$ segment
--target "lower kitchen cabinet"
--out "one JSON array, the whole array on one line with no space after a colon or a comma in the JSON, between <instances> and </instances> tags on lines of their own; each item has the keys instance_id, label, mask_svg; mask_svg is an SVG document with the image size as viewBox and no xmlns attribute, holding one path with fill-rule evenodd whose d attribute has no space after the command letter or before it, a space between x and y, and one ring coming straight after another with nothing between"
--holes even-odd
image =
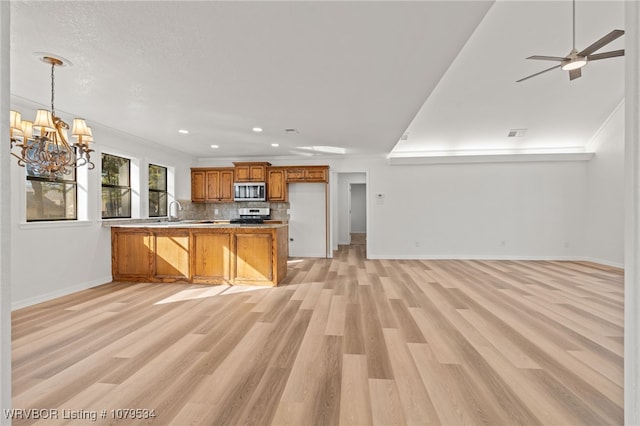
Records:
<instances>
[{"instance_id":1,"label":"lower kitchen cabinet","mask_svg":"<svg viewBox=\"0 0 640 426\"><path fill-rule=\"evenodd\" d=\"M112 233L112 267L113 275L120 277L121 280L134 280L148 278L152 259L151 238L150 233L144 230L130 230L130 232L121 232Z\"/></svg>"},{"instance_id":2,"label":"lower kitchen cabinet","mask_svg":"<svg viewBox=\"0 0 640 426\"><path fill-rule=\"evenodd\" d=\"M231 237L231 233L193 233L191 244L192 262L192 281L195 283L205 283L217 280L224 281L228 281L230 277L230 259Z\"/></svg>"},{"instance_id":3,"label":"lower kitchen cabinet","mask_svg":"<svg viewBox=\"0 0 640 426\"><path fill-rule=\"evenodd\" d=\"M154 241L153 260L153 275L157 278L163 281L175 281L189 278L189 232L177 233L156 232L153 236Z\"/></svg>"},{"instance_id":4,"label":"lower kitchen cabinet","mask_svg":"<svg viewBox=\"0 0 640 426\"><path fill-rule=\"evenodd\" d=\"M235 235L236 243L236 251L235 274L236 278L243 281L250 282L271 281L273 278L273 263L270 255L273 245L273 240L271 235L267 234L248 234L238 233Z\"/></svg>"},{"instance_id":5,"label":"lower kitchen cabinet","mask_svg":"<svg viewBox=\"0 0 640 426\"><path fill-rule=\"evenodd\" d=\"M146 227L116 226L112 227L112 278L117 281L162 282L183 282L213 284L246 284L275 286L285 278L287 271L288 243L288 227L284 224L266 224L255 226L213 225L198 227L182 227L175 225L165 227L151 226Z\"/></svg>"}]
</instances>

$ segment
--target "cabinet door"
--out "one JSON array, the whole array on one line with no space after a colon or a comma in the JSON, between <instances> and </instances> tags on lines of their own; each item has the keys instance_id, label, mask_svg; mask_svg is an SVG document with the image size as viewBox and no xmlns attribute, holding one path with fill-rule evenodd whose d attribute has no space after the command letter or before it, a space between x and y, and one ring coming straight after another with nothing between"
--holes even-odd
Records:
<instances>
[{"instance_id":1,"label":"cabinet door","mask_svg":"<svg viewBox=\"0 0 640 426\"><path fill-rule=\"evenodd\" d=\"M309 182L326 182L327 178L326 169L311 169L311 168L305 170L305 180Z\"/></svg>"},{"instance_id":2,"label":"cabinet door","mask_svg":"<svg viewBox=\"0 0 640 426\"><path fill-rule=\"evenodd\" d=\"M273 281L272 253L273 247L273 237L269 234L245 234L237 233L235 237L236 239L236 249L235 280L242 283L248 283L266 281Z\"/></svg>"},{"instance_id":3,"label":"cabinet door","mask_svg":"<svg viewBox=\"0 0 640 426\"><path fill-rule=\"evenodd\" d=\"M250 170L250 166L246 165L242 165L244 166L236 166L234 172L235 170L235 180L238 182L246 182L251 180Z\"/></svg>"},{"instance_id":4,"label":"cabinet door","mask_svg":"<svg viewBox=\"0 0 640 426\"><path fill-rule=\"evenodd\" d=\"M193 282L208 283L220 283L229 280L230 274L230 257L231 233L193 233L192 237L191 254L192 260Z\"/></svg>"},{"instance_id":5,"label":"cabinet door","mask_svg":"<svg viewBox=\"0 0 640 426\"><path fill-rule=\"evenodd\" d=\"M285 181L285 171L282 169L273 169L268 171L268 181L267 185L268 195L268 201L287 201L287 189Z\"/></svg>"},{"instance_id":6,"label":"cabinet door","mask_svg":"<svg viewBox=\"0 0 640 426\"><path fill-rule=\"evenodd\" d=\"M250 180L253 181L260 182L264 182L266 178L265 173L266 175L266 167L261 165L259 166L250 166Z\"/></svg>"},{"instance_id":7,"label":"cabinet door","mask_svg":"<svg viewBox=\"0 0 640 426\"><path fill-rule=\"evenodd\" d=\"M192 202L204 202L206 198L205 179L205 171L197 171L191 170L191 196Z\"/></svg>"},{"instance_id":8,"label":"cabinet door","mask_svg":"<svg viewBox=\"0 0 640 426\"><path fill-rule=\"evenodd\" d=\"M112 231L112 272L114 280L121 280L141 278L146 278L150 276L152 248L150 235L147 231L133 230L131 231Z\"/></svg>"},{"instance_id":9,"label":"cabinet door","mask_svg":"<svg viewBox=\"0 0 640 426\"><path fill-rule=\"evenodd\" d=\"M225 170L220 172L220 176L219 201L228 202L232 202L234 198L233 184L234 182L234 170Z\"/></svg>"},{"instance_id":10,"label":"cabinet door","mask_svg":"<svg viewBox=\"0 0 640 426\"><path fill-rule=\"evenodd\" d=\"M162 281L189 280L189 232L178 234L175 232L166 233L158 232L155 235L154 271L153 275Z\"/></svg>"},{"instance_id":11,"label":"cabinet door","mask_svg":"<svg viewBox=\"0 0 640 426\"><path fill-rule=\"evenodd\" d=\"M286 182L304 182L305 176L305 170L302 168L288 168L286 171Z\"/></svg>"},{"instance_id":12,"label":"cabinet door","mask_svg":"<svg viewBox=\"0 0 640 426\"><path fill-rule=\"evenodd\" d=\"M206 201L217 201L220 197L220 172L216 170L206 171Z\"/></svg>"}]
</instances>

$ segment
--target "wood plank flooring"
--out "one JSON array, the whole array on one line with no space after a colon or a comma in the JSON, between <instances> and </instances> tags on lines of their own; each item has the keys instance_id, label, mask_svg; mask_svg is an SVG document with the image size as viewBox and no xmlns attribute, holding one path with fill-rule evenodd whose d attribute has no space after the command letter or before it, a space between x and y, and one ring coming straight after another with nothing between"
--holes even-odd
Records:
<instances>
[{"instance_id":1,"label":"wood plank flooring","mask_svg":"<svg viewBox=\"0 0 640 426\"><path fill-rule=\"evenodd\" d=\"M333 259L292 259L286 283L277 288L265 288L167 284L112 283L13 312L13 406L18 409L57 409L57 419L13 419L16 425L98 424L217 425L623 425L623 271L585 262L434 260L365 260L362 245L342 246ZM128 414L117 409L153 409L154 419L117 419ZM87 420L94 411L98 420Z\"/></svg>"}]
</instances>

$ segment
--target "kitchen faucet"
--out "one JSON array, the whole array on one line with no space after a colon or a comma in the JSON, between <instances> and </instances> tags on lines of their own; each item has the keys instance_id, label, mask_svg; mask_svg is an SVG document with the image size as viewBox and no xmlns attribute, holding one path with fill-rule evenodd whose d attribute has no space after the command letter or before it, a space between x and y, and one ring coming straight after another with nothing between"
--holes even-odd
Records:
<instances>
[{"instance_id":1,"label":"kitchen faucet","mask_svg":"<svg viewBox=\"0 0 640 426\"><path fill-rule=\"evenodd\" d=\"M177 212L183 210L183 208L178 200L174 200L169 203L168 210L169 215L168 220L171 221L178 221ZM171 211L172 207L175 203L176 207L177 205L176 216L172 216Z\"/></svg>"}]
</instances>

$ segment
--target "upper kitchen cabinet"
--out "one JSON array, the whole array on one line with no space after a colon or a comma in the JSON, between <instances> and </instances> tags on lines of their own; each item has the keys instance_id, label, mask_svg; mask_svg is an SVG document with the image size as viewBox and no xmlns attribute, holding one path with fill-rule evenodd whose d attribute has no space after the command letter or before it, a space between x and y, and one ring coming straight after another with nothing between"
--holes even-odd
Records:
<instances>
[{"instance_id":1,"label":"upper kitchen cabinet","mask_svg":"<svg viewBox=\"0 0 640 426\"><path fill-rule=\"evenodd\" d=\"M286 179L286 168L282 167L269 167L267 170L267 201L273 201L284 202L288 201Z\"/></svg>"},{"instance_id":2,"label":"upper kitchen cabinet","mask_svg":"<svg viewBox=\"0 0 640 426\"><path fill-rule=\"evenodd\" d=\"M233 192L234 172L234 168L218 168L214 169L208 168L191 169L191 174L192 202L233 202Z\"/></svg>"},{"instance_id":3,"label":"upper kitchen cabinet","mask_svg":"<svg viewBox=\"0 0 640 426\"><path fill-rule=\"evenodd\" d=\"M286 168L286 183L309 182L328 182L328 166L296 166L294 167L290 166Z\"/></svg>"},{"instance_id":4,"label":"upper kitchen cabinet","mask_svg":"<svg viewBox=\"0 0 640 426\"><path fill-rule=\"evenodd\" d=\"M192 202L206 202L205 179L205 171L201 170L191 169L191 198Z\"/></svg>"},{"instance_id":5,"label":"upper kitchen cabinet","mask_svg":"<svg viewBox=\"0 0 640 426\"><path fill-rule=\"evenodd\" d=\"M271 164L267 162L234 162L234 172L235 182L266 182L267 178L267 168Z\"/></svg>"}]
</instances>

